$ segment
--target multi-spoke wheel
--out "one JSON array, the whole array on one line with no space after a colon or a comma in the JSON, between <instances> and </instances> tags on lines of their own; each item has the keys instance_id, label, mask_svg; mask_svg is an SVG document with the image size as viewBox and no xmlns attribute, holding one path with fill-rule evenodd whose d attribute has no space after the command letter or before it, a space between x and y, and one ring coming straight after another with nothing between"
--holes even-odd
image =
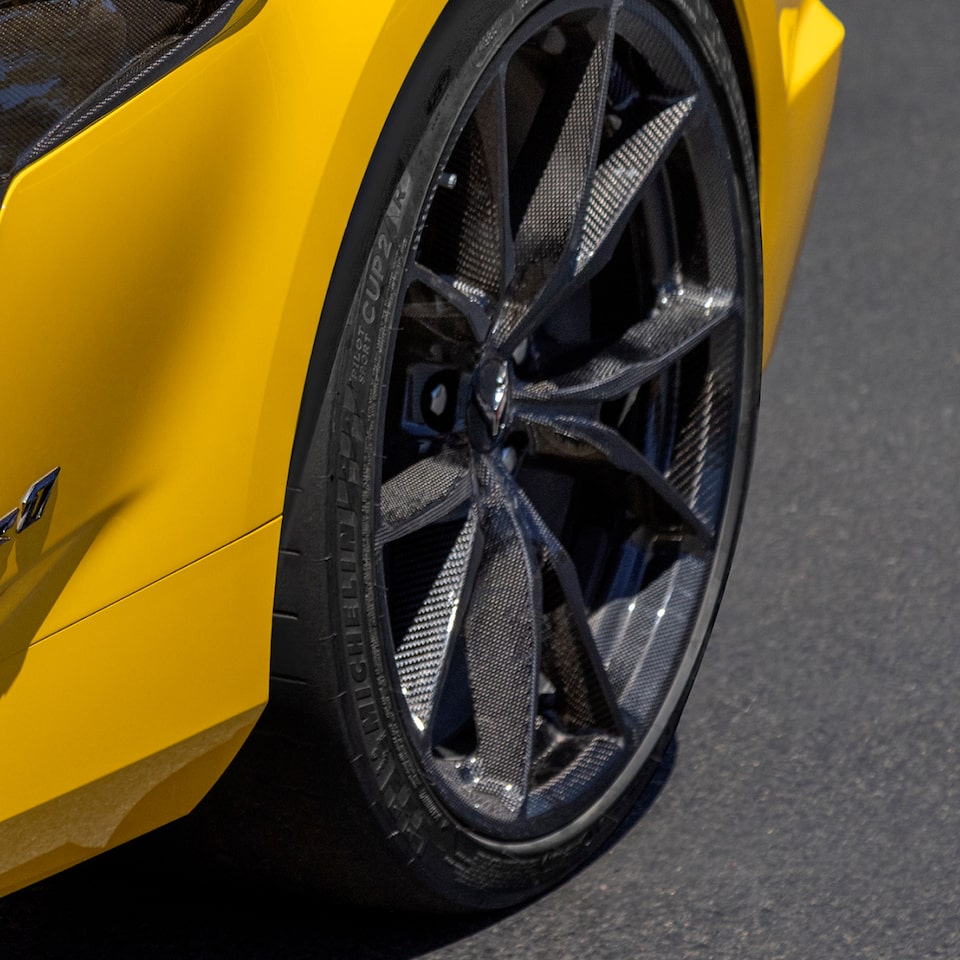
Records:
<instances>
[{"instance_id":1,"label":"multi-spoke wheel","mask_svg":"<svg viewBox=\"0 0 960 960\"><path fill-rule=\"evenodd\" d=\"M702 0L521 0L448 7L395 110L378 152L393 180L379 214L352 227L365 248L362 270L341 258L336 279L349 312L331 385L309 449L306 476L287 513L277 598L287 617L275 662L279 701L304 699L327 739L329 794L356 812L355 830L327 829L323 842L339 848L338 869L356 894L459 906L509 903L557 881L614 829L651 773L672 731L700 658L726 575L744 492L758 386L759 288L756 194L747 123L720 27Z\"/></svg>"}]
</instances>

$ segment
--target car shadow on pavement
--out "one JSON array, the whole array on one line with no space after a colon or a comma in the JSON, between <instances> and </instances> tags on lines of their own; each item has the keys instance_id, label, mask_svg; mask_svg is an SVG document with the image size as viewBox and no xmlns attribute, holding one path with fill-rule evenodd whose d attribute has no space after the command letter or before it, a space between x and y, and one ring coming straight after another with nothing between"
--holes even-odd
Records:
<instances>
[{"instance_id":1,"label":"car shadow on pavement","mask_svg":"<svg viewBox=\"0 0 960 960\"><path fill-rule=\"evenodd\" d=\"M425 916L317 903L316 898L264 888L248 878L199 855L189 845L189 832L176 823L0 900L0 954L5 960L59 958L74 960L175 960L245 960L337 958L356 960L410 960L468 937L517 911L502 911L490 914ZM660 793L675 765L676 742L667 749L663 762L611 844L638 821Z\"/></svg>"}]
</instances>

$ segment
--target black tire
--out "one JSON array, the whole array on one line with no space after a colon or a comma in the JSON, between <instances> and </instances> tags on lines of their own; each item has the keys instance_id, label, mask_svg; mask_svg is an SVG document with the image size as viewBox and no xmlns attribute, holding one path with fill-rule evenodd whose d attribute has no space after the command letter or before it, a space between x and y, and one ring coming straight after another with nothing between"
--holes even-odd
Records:
<instances>
[{"instance_id":1,"label":"black tire","mask_svg":"<svg viewBox=\"0 0 960 960\"><path fill-rule=\"evenodd\" d=\"M749 131L733 65L714 14L702 0L554 0L451 3L441 17L394 108L352 219L324 313L291 475L279 566L271 706L246 755L272 793L248 812L266 822L264 848L292 874L357 900L436 909L490 908L511 905L558 882L597 850L629 812L670 740L703 652L727 574L745 493L758 398L761 315L758 204Z\"/></svg>"}]
</instances>

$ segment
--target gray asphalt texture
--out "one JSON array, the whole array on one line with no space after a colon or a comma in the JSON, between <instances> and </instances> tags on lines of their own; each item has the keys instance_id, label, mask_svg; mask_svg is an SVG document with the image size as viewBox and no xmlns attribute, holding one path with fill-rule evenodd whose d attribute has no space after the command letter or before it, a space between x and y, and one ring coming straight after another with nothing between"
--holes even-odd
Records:
<instances>
[{"instance_id":1,"label":"gray asphalt texture","mask_svg":"<svg viewBox=\"0 0 960 960\"><path fill-rule=\"evenodd\" d=\"M248 886L184 855L165 861L163 832L21 892L0 903L1 957L140 958L414 958L579 958L803 958L960 958L960 655L957 638L960 615L960 310L960 11L955 0L833 0L849 30L838 101L818 196L778 350L766 374L757 456L745 523L724 605L671 757L644 810L620 841L568 883L525 909L483 919L404 918L321 908Z\"/></svg>"}]
</instances>

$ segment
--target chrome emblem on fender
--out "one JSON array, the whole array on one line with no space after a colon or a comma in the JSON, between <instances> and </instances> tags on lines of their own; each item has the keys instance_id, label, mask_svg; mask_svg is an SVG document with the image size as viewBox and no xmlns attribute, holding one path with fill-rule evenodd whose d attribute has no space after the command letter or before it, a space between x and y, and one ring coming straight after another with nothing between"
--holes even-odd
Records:
<instances>
[{"instance_id":1,"label":"chrome emblem on fender","mask_svg":"<svg viewBox=\"0 0 960 960\"><path fill-rule=\"evenodd\" d=\"M12 531L20 533L39 520L43 514L60 471L60 467L56 467L31 485L23 496L20 507L13 510L0 518L0 545L11 541L12 537L7 535Z\"/></svg>"}]
</instances>

